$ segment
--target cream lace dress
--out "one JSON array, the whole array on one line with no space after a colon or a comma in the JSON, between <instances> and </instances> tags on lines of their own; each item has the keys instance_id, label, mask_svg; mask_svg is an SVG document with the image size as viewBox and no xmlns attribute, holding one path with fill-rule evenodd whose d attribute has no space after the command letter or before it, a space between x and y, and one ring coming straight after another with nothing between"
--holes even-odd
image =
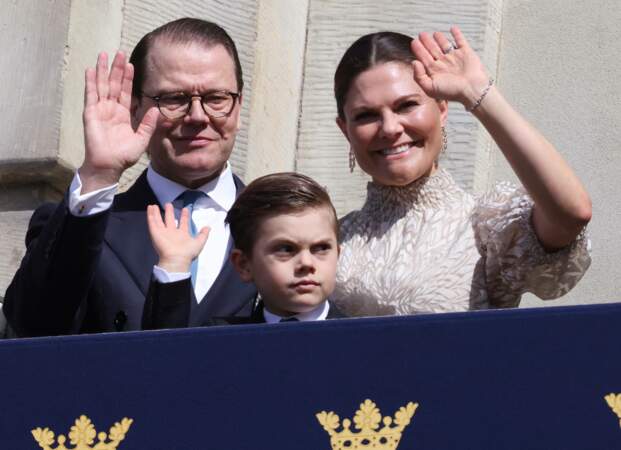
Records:
<instances>
[{"instance_id":1,"label":"cream lace dress","mask_svg":"<svg viewBox=\"0 0 621 450\"><path fill-rule=\"evenodd\" d=\"M439 170L433 176L419 180L405 187L390 187L369 183L367 189L367 199L361 210L350 213L341 220L341 253L337 275L337 287L331 299L347 314L352 316L416 314L518 306L522 293L531 292L543 299L552 299L565 294L581 279L590 264L590 244L584 230L569 247L547 254L538 241L530 222L533 202L524 190L509 183L499 183L486 195L476 198L459 188L446 170Z\"/></svg>"}]
</instances>

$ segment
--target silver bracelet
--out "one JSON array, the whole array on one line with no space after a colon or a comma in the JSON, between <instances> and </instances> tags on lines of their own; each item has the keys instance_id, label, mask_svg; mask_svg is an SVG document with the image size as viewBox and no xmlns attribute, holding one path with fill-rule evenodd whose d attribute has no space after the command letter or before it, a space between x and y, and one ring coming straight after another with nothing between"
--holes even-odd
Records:
<instances>
[{"instance_id":1,"label":"silver bracelet","mask_svg":"<svg viewBox=\"0 0 621 450\"><path fill-rule=\"evenodd\" d=\"M483 100L486 96L491 88L494 82L494 79L490 77L489 80L488 84L484 90L483 91L481 95L472 107L467 109L467 112L472 112L477 108L479 107Z\"/></svg>"}]
</instances>

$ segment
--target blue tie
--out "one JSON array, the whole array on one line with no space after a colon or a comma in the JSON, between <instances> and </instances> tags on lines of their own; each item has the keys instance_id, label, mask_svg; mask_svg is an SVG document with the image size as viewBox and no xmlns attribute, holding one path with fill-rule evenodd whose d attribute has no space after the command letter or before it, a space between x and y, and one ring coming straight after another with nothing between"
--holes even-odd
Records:
<instances>
[{"instance_id":1,"label":"blue tie","mask_svg":"<svg viewBox=\"0 0 621 450\"><path fill-rule=\"evenodd\" d=\"M202 191L186 190L180 197L183 203L183 207L188 209L190 218L189 225L189 229L190 233L193 237L197 235L198 231L193 219L193 211L195 203L198 199L207 195ZM195 286L197 273L198 263L198 257L192 261L191 268L191 277L192 285Z\"/></svg>"}]
</instances>

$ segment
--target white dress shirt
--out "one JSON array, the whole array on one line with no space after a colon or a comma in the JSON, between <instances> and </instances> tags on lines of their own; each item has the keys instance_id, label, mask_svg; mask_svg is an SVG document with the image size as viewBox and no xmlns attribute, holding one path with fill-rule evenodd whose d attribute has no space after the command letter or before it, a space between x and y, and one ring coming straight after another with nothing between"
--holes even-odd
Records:
<instances>
[{"instance_id":1,"label":"white dress shirt","mask_svg":"<svg viewBox=\"0 0 621 450\"><path fill-rule=\"evenodd\" d=\"M209 238L198 258L197 278L194 288L197 301L200 302L213 284L227 259L232 244L229 227L224 224L224 220L236 197L236 189L231 169L228 163L219 176L197 189L203 192L207 195L197 200L193 209L192 218L198 230L205 226L210 228ZM113 185L84 195L80 195L82 184L77 171L70 187L69 204L69 209L72 214L78 216L86 216L104 211L111 207L114 196L117 192L118 184ZM160 204L173 203L177 219L182 207L181 200L174 201L188 188L161 176L150 165L147 170L147 180ZM153 273L156 279L162 283L171 282L190 277L190 273L170 273L155 265Z\"/></svg>"},{"instance_id":2,"label":"white dress shirt","mask_svg":"<svg viewBox=\"0 0 621 450\"><path fill-rule=\"evenodd\" d=\"M81 195L82 183L78 172L76 171L69 189L69 210L72 215L77 216L90 216L104 211L110 208L118 188L118 183L83 195Z\"/></svg>"}]
</instances>

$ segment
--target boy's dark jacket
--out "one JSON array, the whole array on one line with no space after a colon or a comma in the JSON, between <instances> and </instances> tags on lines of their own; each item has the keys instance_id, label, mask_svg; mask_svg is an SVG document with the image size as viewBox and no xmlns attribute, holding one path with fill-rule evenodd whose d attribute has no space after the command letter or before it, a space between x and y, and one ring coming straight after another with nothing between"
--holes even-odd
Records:
<instances>
[{"instance_id":1,"label":"boy's dark jacket","mask_svg":"<svg viewBox=\"0 0 621 450\"><path fill-rule=\"evenodd\" d=\"M169 283L160 283L152 279L146 299L142 320L142 329L184 328L190 326L190 314L194 297L192 293L192 287L190 279ZM265 323L263 312L263 303L259 301L255 306L250 316L238 316L206 318L202 323L193 323L192 326L230 325ZM347 317L331 302L327 319L334 319Z\"/></svg>"}]
</instances>

